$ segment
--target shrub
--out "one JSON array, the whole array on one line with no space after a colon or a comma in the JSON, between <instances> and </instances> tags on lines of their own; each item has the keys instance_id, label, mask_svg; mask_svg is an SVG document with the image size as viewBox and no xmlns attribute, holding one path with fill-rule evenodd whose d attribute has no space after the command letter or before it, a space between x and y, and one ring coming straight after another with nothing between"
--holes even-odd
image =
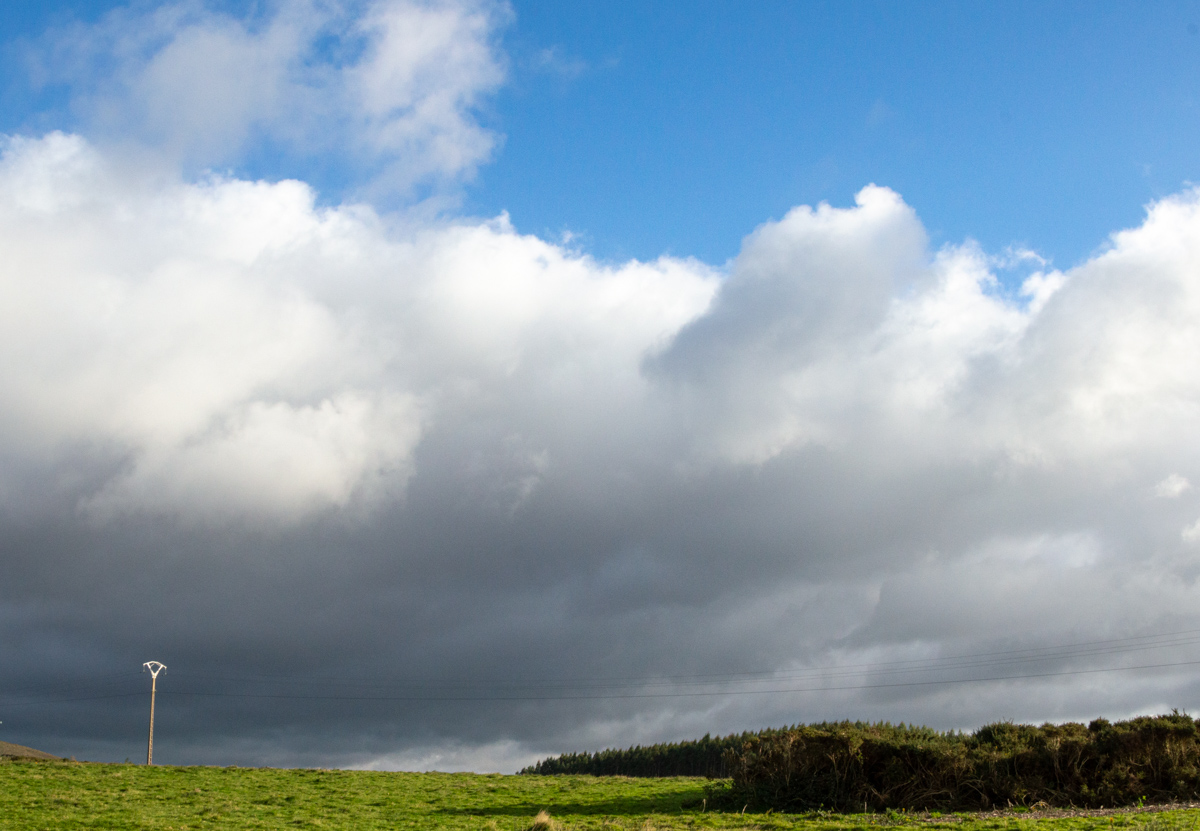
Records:
<instances>
[{"instance_id":1,"label":"shrub","mask_svg":"<svg viewBox=\"0 0 1200 831\"><path fill-rule=\"evenodd\" d=\"M726 752L725 763L733 780L723 796L727 804L785 811L836 810L963 810L1044 802L1050 805L1092 807L1200 798L1200 745L1196 720L1177 713L1113 723L1099 719L1088 725L1072 724L1032 726L1003 722L984 726L972 734L933 731L929 728L843 722L798 727L749 736Z\"/></svg>"}]
</instances>

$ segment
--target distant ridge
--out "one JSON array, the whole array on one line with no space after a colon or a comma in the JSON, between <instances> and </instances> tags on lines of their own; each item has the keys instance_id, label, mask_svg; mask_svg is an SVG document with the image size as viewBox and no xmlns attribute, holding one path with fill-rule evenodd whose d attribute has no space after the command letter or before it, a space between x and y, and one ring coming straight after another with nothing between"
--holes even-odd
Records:
<instances>
[{"instance_id":1,"label":"distant ridge","mask_svg":"<svg viewBox=\"0 0 1200 831\"><path fill-rule=\"evenodd\" d=\"M2 741L0 741L0 757L24 759L49 760L59 761L60 757L31 748Z\"/></svg>"}]
</instances>

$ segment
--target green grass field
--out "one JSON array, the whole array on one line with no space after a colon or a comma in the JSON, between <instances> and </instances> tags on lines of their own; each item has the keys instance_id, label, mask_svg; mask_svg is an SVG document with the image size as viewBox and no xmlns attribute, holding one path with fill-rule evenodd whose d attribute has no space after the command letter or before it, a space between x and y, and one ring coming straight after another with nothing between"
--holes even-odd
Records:
<instances>
[{"instance_id":1,"label":"green grass field","mask_svg":"<svg viewBox=\"0 0 1200 831\"><path fill-rule=\"evenodd\" d=\"M384 829L490 829L514 831L531 828L539 811L546 810L561 831L580 829L642 831L688 829L833 829L913 826L927 829L1059 831L1075 830L1200 831L1200 810L1103 816L1039 818L1037 813L1014 813L1001 816L812 815L794 816L716 813L689 806L704 797L704 779L642 779L571 776L557 777L189 767L154 767L56 762L0 761L0 829L27 831L54 829L326 829L330 831Z\"/></svg>"}]
</instances>

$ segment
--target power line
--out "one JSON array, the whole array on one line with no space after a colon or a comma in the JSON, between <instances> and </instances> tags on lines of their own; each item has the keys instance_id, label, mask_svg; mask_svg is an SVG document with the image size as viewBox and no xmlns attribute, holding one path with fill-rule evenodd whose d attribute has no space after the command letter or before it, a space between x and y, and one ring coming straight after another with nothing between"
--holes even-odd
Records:
<instances>
[{"instance_id":1,"label":"power line","mask_svg":"<svg viewBox=\"0 0 1200 831\"><path fill-rule=\"evenodd\" d=\"M3 707L12 708L31 706L40 706L46 704L54 704L93 701L122 698L143 697L145 692L135 692L133 693L122 693L55 699L46 699L34 701L28 701L12 703L5 703Z\"/></svg>"},{"instance_id":2,"label":"power line","mask_svg":"<svg viewBox=\"0 0 1200 831\"><path fill-rule=\"evenodd\" d=\"M870 684L774 689L702 691L649 693L613 693L589 695L454 696L337 696L237 693L221 693L174 691L169 694L209 697L251 698L274 699L370 701L529 701L701 697L733 695L751 695L860 690L1016 680L1200 665L1200 660L1125 667L1102 668L962 679L948 679Z\"/></svg>"},{"instance_id":3,"label":"power line","mask_svg":"<svg viewBox=\"0 0 1200 831\"><path fill-rule=\"evenodd\" d=\"M1193 665L1191 661L1138 666L1006 674L985 678L911 680L911 676L1069 660L1192 645L1200 642L1200 630L1181 631L1042 647L996 651L946 657L812 667L772 671L600 678L554 679L432 680L342 679L283 676L216 676L183 670L173 674L208 681L251 681L286 682L289 686L325 684L386 693L390 689L442 690L438 693L364 696L281 693L228 693L198 690L171 693L208 697L271 698L307 700L453 701L556 700L709 696L868 689L1022 679ZM129 697L138 693L115 693L6 703L12 707ZM799 682L826 682L819 686L778 689L729 689L730 685ZM878 679L895 678L899 680L832 686L827 682L865 675ZM492 690L491 694L453 695L449 691L460 689ZM4 698L33 691L28 689L0 694ZM720 686L725 689L686 689ZM130 677L113 674L101 678Z\"/></svg>"},{"instance_id":4,"label":"power line","mask_svg":"<svg viewBox=\"0 0 1200 831\"><path fill-rule=\"evenodd\" d=\"M494 702L553 701L704 697L865 690L991 682L1182 667L1200 665L1200 660L1122 667L1115 667L958 679L942 679L874 684L786 688L646 693L619 693L572 695L463 696L365 696L238 693L173 690L163 695L174 696L279 700L414 702ZM4 705L10 707L27 706L141 696L145 693L128 693L66 699L59 699Z\"/></svg>"},{"instance_id":5,"label":"power line","mask_svg":"<svg viewBox=\"0 0 1200 831\"><path fill-rule=\"evenodd\" d=\"M20 695L26 693L37 692L47 689L52 689L61 691L64 687L68 688L77 687L84 684L90 684L115 679L129 680L134 674L128 671L92 676L85 680L73 681L59 681L6 691L0 695Z\"/></svg>"},{"instance_id":6,"label":"power line","mask_svg":"<svg viewBox=\"0 0 1200 831\"><path fill-rule=\"evenodd\" d=\"M1063 646L985 653L973 655L900 661L833 665L769 671L656 676L562 679L443 679L353 679L258 675L216 676L183 670L175 674L215 681L280 681L360 687L499 687L610 688L668 686L700 686L722 683L799 679L815 676L830 678L861 674L864 670L876 675L931 672L1048 661L1145 651L1200 643L1200 637L1180 638L1200 630ZM1158 643L1131 643L1158 637ZM1112 644L1103 648L1094 648L1101 644Z\"/></svg>"}]
</instances>

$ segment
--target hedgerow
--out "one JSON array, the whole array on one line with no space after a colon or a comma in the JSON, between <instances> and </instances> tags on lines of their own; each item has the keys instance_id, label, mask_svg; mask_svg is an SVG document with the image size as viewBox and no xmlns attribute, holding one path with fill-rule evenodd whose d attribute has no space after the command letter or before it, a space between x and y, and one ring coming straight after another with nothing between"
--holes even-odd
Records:
<instances>
[{"instance_id":1,"label":"hedgerow","mask_svg":"<svg viewBox=\"0 0 1200 831\"><path fill-rule=\"evenodd\" d=\"M973 733L939 732L927 728L846 722L798 727L750 737L726 753L731 782L720 794L730 804L782 811L835 810L966 810L1017 805L1097 807L1200 799L1200 737L1195 719L1177 712L1113 723L1099 718L1086 726L1076 723L1036 726L1003 722L988 725Z\"/></svg>"},{"instance_id":2,"label":"hedgerow","mask_svg":"<svg viewBox=\"0 0 1200 831\"><path fill-rule=\"evenodd\" d=\"M1011 806L1099 807L1200 800L1200 731L1197 720L1176 711L1168 715L1138 717L1127 721L1030 725L999 721L969 734L901 724L850 722L813 724L674 743L570 754L543 760L521 772L525 774L582 774L644 777L697 776L728 780L709 787L709 805L789 812L828 810L847 812L897 810L972 810Z\"/></svg>"}]
</instances>

